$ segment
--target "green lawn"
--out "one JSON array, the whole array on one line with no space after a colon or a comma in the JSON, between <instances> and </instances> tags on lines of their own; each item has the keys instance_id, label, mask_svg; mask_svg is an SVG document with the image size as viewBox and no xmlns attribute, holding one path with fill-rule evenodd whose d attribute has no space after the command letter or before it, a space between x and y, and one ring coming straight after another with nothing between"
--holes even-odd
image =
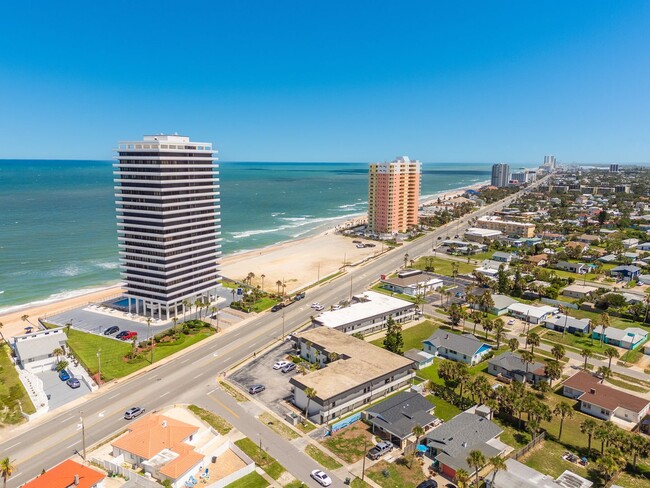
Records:
<instances>
[{"instance_id":1,"label":"green lawn","mask_svg":"<svg viewBox=\"0 0 650 488\"><path fill-rule=\"evenodd\" d=\"M434 272L440 274L448 276L452 276L452 263L456 263L458 266L458 270L459 274L466 274L470 273L475 269L475 265L469 264L465 261L458 261L435 257L431 257L431 263L434 269ZM427 259L424 257L416 260L414 268L423 270L426 269L427 263Z\"/></svg>"},{"instance_id":2,"label":"green lawn","mask_svg":"<svg viewBox=\"0 0 650 488\"><path fill-rule=\"evenodd\" d=\"M270 485L261 475L256 472L253 472L241 478L226 486L226 488L264 488Z\"/></svg>"},{"instance_id":3,"label":"green lawn","mask_svg":"<svg viewBox=\"0 0 650 488\"><path fill-rule=\"evenodd\" d=\"M605 344L601 345L599 341L586 336L579 336L569 333L564 334L553 330L547 330L542 333L541 338L554 343L559 343L569 347L575 348L579 352L583 349L587 349L598 355L603 356L603 349L608 346Z\"/></svg>"},{"instance_id":4,"label":"green lawn","mask_svg":"<svg viewBox=\"0 0 650 488\"><path fill-rule=\"evenodd\" d=\"M337 461L332 457L328 455L314 445L310 444L305 447L305 452L317 462L326 469L335 470L343 466Z\"/></svg>"},{"instance_id":5,"label":"green lawn","mask_svg":"<svg viewBox=\"0 0 650 488\"><path fill-rule=\"evenodd\" d=\"M506 423L502 421L496 416L493 421L502 427L504 431L499 438L505 443L516 449L523 447L528 444L531 440L531 435L527 432L523 432L518 430Z\"/></svg>"},{"instance_id":6,"label":"green lawn","mask_svg":"<svg viewBox=\"0 0 650 488\"><path fill-rule=\"evenodd\" d=\"M428 395L426 398L433 404L435 405L434 415L438 418L444 421L448 421L460 413L462 413L460 409L454 405L434 395Z\"/></svg>"},{"instance_id":7,"label":"green lawn","mask_svg":"<svg viewBox=\"0 0 650 488\"><path fill-rule=\"evenodd\" d=\"M232 426L224 419L218 415L210 411L204 409L195 405L191 405L187 408L216 430L219 434L224 435L232 430Z\"/></svg>"},{"instance_id":8,"label":"green lawn","mask_svg":"<svg viewBox=\"0 0 650 488\"><path fill-rule=\"evenodd\" d=\"M407 464L397 461L393 463L388 463L383 460L366 470L366 475L378 484L384 488L413 488L426 479L423 470L416 460L413 464L413 468L409 469Z\"/></svg>"},{"instance_id":9,"label":"green lawn","mask_svg":"<svg viewBox=\"0 0 650 488\"><path fill-rule=\"evenodd\" d=\"M426 339L441 326L434 322L428 320L414 326L402 330L402 335L404 342L403 350L406 351L412 349L422 349L422 341ZM370 342L379 347L383 347L383 337Z\"/></svg>"},{"instance_id":10,"label":"green lawn","mask_svg":"<svg viewBox=\"0 0 650 488\"><path fill-rule=\"evenodd\" d=\"M365 454L364 448L368 451L374 444L374 437L366 424L361 421L357 421L349 426L334 433L321 441L323 445L347 463L351 464L363 458Z\"/></svg>"},{"instance_id":11,"label":"green lawn","mask_svg":"<svg viewBox=\"0 0 650 488\"><path fill-rule=\"evenodd\" d=\"M126 360L125 356L132 350L132 343L119 341L94 334L80 331L71 328L68 332L68 345L80 360L86 369L93 375L97 373L98 367L98 358L96 353L100 352L102 379L106 381L126 376L150 364L149 355L131 360ZM214 334L214 329L206 328L190 335L181 334L177 341L156 344L154 351L154 362L159 361Z\"/></svg>"},{"instance_id":12,"label":"green lawn","mask_svg":"<svg viewBox=\"0 0 650 488\"><path fill-rule=\"evenodd\" d=\"M567 449L562 445L551 440L546 440L541 447L537 448L533 452L522 459L520 461L532 468L542 473L547 474L555 478L559 477L565 470L569 470L585 478L589 478L587 469L586 468L562 459L562 455Z\"/></svg>"},{"instance_id":13,"label":"green lawn","mask_svg":"<svg viewBox=\"0 0 650 488\"><path fill-rule=\"evenodd\" d=\"M254 303L253 308L253 312L259 313L272 307L277 304L279 300L268 297L263 297Z\"/></svg>"},{"instance_id":14,"label":"green lawn","mask_svg":"<svg viewBox=\"0 0 650 488\"><path fill-rule=\"evenodd\" d=\"M301 436L285 423L266 412L263 412L259 417L259 421L263 423L268 427L279 435L283 437L288 440L296 439Z\"/></svg>"},{"instance_id":15,"label":"green lawn","mask_svg":"<svg viewBox=\"0 0 650 488\"><path fill-rule=\"evenodd\" d=\"M639 327L643 328L643 324L641 322L632 320L627 318L618 317L610 316L610 326L621 329L624 329L630 327ZM587 318L591 320L596 324L599 319L601 313L593 312L582 310L571 310L569 315L578 318Z\"/></svg>"},{"instance_id":16,"label":"green lawn","mask_svg":"<svg viewBox=\"0 0 650 488\"><path fill-rule=\"evenodd\" d=\"M260 446L247 437L234 442L236 445L250 457L271 477L276 480L285 472L285 468L266 452L260 452Z\"/></svg>"},{"instance_id":17,"label":"green lawn","mask_svg":"<svg viewBox=\"0 0 650 488\"><path fill-rule=\"evenodd\" d=\"M20 412L20 404L25 413L35 413L36 410L24 387L10 358L10 347L6 344L2 344L0 350L0 422L7 424L17 424L24 420Z\"/></svg>"}]
</instances>

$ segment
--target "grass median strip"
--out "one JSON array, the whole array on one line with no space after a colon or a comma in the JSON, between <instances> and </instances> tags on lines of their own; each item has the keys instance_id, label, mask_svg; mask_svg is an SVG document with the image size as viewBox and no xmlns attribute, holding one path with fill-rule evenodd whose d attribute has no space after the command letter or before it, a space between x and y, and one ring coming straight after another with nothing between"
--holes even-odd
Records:
<instances>
[{"instance_id":1,"label":"grass median strip","mask_svg":"<svg viewBox=\"0 0 650 488\"><path fill-rule=\"evenodd\" d=\"M231 431L233 427L224 419L218 415L210 411L201 408L195 405L191 405L187 408L196 415L215 429L219 434L224 435Z\"/></svg>"},{"instance_id":2,"label":"grass median strip","mask_svg":"<svg viewBox=\"0 0 650 488\"><path fill-rule=\"evenodd\" d=\"M327 469L334 470L342 467L342 464L337 461L333 458L325 453L315 446L310 444L305 448L305 452L322 466Z\"/></svg>"},{"instance_id":3,"label":"grass median strip","mask_svg":"<svg viewBox=\"0 0 650 488\"><path fill-rule=\"evenodd\" d=\"M236 445L250 457L272 478L276 480L285 472L285 468L265 451L261 450L259 445L255 444L250 438L244 438L234 442Z\"/></svg>"},{"instance_id":4,"label":"grass median strip","mask_svg":"<svg viewBox=\"0 0 650 488\"><path fill-rule=\"evenodd\" d=\"M218 382L223 389L223 390L232 396L236 401L240 402L244 402L249 401L247 397L245 396L234 387L227 383L222 381Z\"/></svg>"},{"instance_id":5,"label":"grass median strip","mask_svg":"<svg viewBox=\"0 0 650 488\"><path fill-rule=\"evenodd\" d=\"M282 421L265 412L259 416L259 420L272 430L278 434L286 439L291 440L296 439L301 436Z\"/></svg>"}]
</instances>

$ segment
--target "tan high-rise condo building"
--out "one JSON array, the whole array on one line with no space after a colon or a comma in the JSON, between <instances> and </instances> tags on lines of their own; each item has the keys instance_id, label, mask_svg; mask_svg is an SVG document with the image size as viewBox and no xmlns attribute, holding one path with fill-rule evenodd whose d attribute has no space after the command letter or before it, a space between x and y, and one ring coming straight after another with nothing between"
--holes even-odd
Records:
<instances>
[{"instance_id":1,"label":"tan high-rise condo building","mask_svg":"<svg viewBox=\"0 0 650 488\"><path fill-rule=\"evenodd\" d=\"M391 162L375 163L370 163L369 175L368 225L370 231L380 234L392 234L405 232L418 224L418 211L421 181L421 164L419 160L411 161L407 156L402 156Z\"/></svg>"},{"instance_id":2,"label":"tan high-rise condo building","mask_svg":"<svg viewBox=\"0 0 650 488\"><path fill-rule=\"evenodd\" d=\"M128 311L165 321L182 313L188 303L194 304L197 300L207 304L215 300L219 286L218 265L220 254L220 217L218 168L211 143L189 141L189 137L174 135L145 136L142 141L120 142L118 147L114 174L121 276L125 284Z\"/></svg>"}]
</instances>

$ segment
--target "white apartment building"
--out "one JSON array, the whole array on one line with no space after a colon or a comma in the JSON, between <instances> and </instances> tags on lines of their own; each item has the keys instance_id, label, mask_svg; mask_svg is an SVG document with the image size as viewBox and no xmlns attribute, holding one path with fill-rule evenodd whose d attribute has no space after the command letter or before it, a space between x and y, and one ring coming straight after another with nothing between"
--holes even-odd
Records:
<instances>
[{"instance_id":1,"label":"white apartment building","mask_svg":"<svg viewBox=\"0 0 650 488\"><path fill-rule=\"evenodd\" d=\"M197 299L214 301L219 284L218 265L220 254L220 216L218 167L211 143L190 141L189 137L174 135L145 135L142 141L120 142L117 151L114 175L121 275L125 283L128 311L165 320L182 313L185 299L193 302Z\"/></svg>"}]
</instances>

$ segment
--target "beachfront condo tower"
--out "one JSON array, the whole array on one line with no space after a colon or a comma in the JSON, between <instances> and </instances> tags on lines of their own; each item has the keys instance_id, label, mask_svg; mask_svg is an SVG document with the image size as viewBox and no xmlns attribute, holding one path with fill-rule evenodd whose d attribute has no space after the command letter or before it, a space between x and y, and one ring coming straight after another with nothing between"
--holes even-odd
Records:
<instances>
[{"instance_id":1,"label":"beachfront condo tower","mask_svg":"<svg viewBox=\"0 0 650 488\"><path fill-rule=\"evenodd\" d=\"M186 304L200 301L206 303L214 302L219 285L218 264L220 253L220 218L218 166L211 143L190 141L189 137L174 135L145 136L142 141L119 142L114 174L121 276L124 281L129 312L157 319L166 320L183 313Z\"/></svg>"},{"instance_id":2,"label":"beachfront condo tower","mask_svg":"<svg viewBox=\"0 0 650 488\"><path fill-rule=\"evenodd\" d=\"M370 163L369 176L368 225L371 232L384 235L405 232L418 224L418 213L421 179L421 164L419 160L411 161L407 156L402 156L391 162L375 163Z\"/></svg>"},{"instance_id":3,"label":"beachfront condo tower","mask_svg":"<svg viewBox=\"0 0 650 488\"><path fill-rule=\"evenodd\" d=\"M499 163L492 166L491 185L497 187L507 187L509 183L510 168L508 164L503 163Z\"/></svg>"}]
</instances>

